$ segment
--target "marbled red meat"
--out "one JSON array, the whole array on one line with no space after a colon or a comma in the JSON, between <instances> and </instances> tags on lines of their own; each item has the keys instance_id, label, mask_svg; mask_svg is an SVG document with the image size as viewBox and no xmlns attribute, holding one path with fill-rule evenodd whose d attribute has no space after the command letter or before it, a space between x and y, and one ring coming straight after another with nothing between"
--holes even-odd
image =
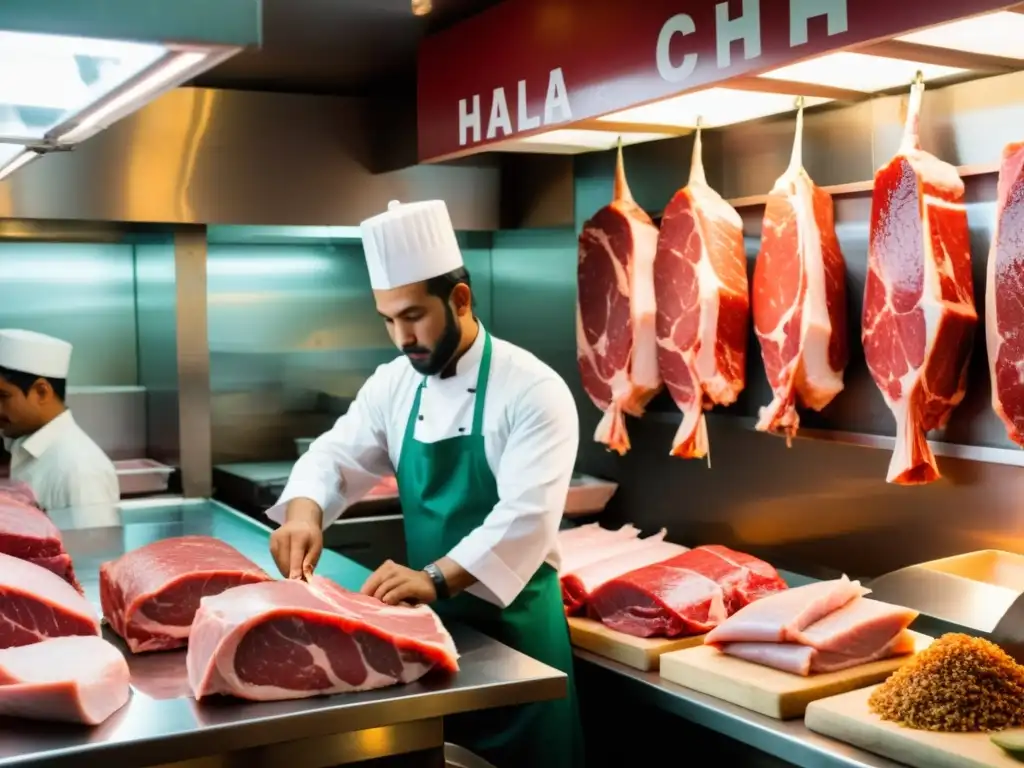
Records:
<instances>
[{"instance_id":1,"label":"marbled red meat","mask_svg":"<svg viewBox=\"0 0 1024 768\"><path fill-rule=\"evenodd\" d=\"M115 561L104 563L100 570L100 594L104 617L115 632L123 638L133 653L173 649L187 644L193 619L202 598L214 595L241 584L267 581L271 578L254 563L225 542L207 536L184 536L156 541L127 553Z\"/></svg>"},{"instance_id":2,"label":"marbled red meat","mask_svg":"<svg viewBox=\"0 0 1024 768\"><path fill-rule=\"evenodd\" d=\"M798 113L791 163L770 192L763 220L761 247L755 264L752 302L754 325L774 400L760 411L756 429L784 435L789 441L799 428L798 404L820 412L844 388L843 375L848 359L845 264L835 232L832 198L814 184L802 165L803 110Z\"/></svg>"},{"instance_id":3,"label":"marbled red meat","mask_svg":"<svg viewBox=\"0 0 1024 768\"><path fill-rule=\"evenodd\" d=\"M82 589L76 578L71 557L65 550L59 530L45 512L18 499L27 499L24 494L5 496L5 489L0 489L0 553L26 560L47 569L64 579L80 593Z\"/></svg>"},{"instance_id":4,"label":"marbled red meat","mask_svg":"<svg viewBox=\"0 0 1024 768\"><path fill-rule=\"evenodd\" d=\"M612 629L638 637L660 636L671 637L700 634L709 631L745 605L764 596L786 589L786 584L772 566L752 556L715 545L698 547L666 561L635 570L605 582L590 595L589 613Z\"/></svg>"},{"instance_id":5,"label":"marbled red meat","mask_svg":"<svg viewBox=\"0 0 1024 768\"><path fill-rule=\"evenodd\" d=\"M584 388L591 400L604 413L593 438L621 455L627 452L630 446L623 415L642 416L648 403L661 387L657 361L653 266L659 232L648 215L634 202L625 178L620 147L617 159L613 200L585 223L579 238L576 328L578 364Z\"/></svg>"},{"instance_id":6,"label":"marbled red meat","mask_svg":"<svg viewBox=\"0 0 1024 768\"><path fill-rule=\"evenodd\" d=\"M0 553L0 649L32 644L49 638L79 635L100 635L99 619L89 602L66 581L51 571L31 562Z\"/></svg>"},{"instance_id":7,"label":"marbled red meat","mask_svg":"<svg viewBox=\"0 0 1024 768\"><path fill-rule=\"evenodd\" d=\"M322 577L313 576L310 581L284 580L240 586L204 600L195 617L186 660L189 681L196 700L220 693L257 701L294 699L334 693L360 691L415 681L435 667L450 672L458 671L458 655L451 637L436 614L428 606L389 606L371 597L350 592Z\"/></svg>"},{"instance_id":8,"label":"marbled red meat","mask_svg":"<svg viewBox=\"0 0 1024 768\"><path fill-rule=\"evenodd\" d=\"M863 309L862 338L867 365L896 421L896 439L886 481L903 485L929 483L941 477L925 433L945 426L951 414L963 398L976 325L968 221L963 201L964 185L955 168L920 149L919 124L924 85L916 82L912 88L903 140L897 154L876 173L872 202L868 262Z\"/></svg>"},{"instance_id":9,"label":"marbled red meat","mask_svg":"<svg viewBox=\"0 0 1024 768\"><path fill-rule=\"evenodd\" d=\"M701 158L701 131L696 132L690 177L687 186L676 193L664 211L654 265L654 278L657 313L658 364L662 380L684 417L672 443L671 454L683 458L702 458L709 450L704 409L733 403L745 385L745 364L750 310L741 217L707 182Z\"/></svg>"},{"instance_id":10,"label":"marbled red meat","mask_svg":"<svg viewBox=\"0 0 1024 768\"><path fill-rule=\"evenodd\" d=\"M999 176L996 205L996 227L987 264L986 308L986 333L992 391L992 406L1005 425L1010 439L1024 448L1024 143L1013 143L1004 147Z\"/></svg>"}]
</instances>

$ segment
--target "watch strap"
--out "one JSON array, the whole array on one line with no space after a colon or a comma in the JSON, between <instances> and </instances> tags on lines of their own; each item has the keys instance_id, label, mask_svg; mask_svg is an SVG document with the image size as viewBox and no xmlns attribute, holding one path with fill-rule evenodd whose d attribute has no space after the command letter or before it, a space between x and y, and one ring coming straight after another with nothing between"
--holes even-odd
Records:
<instances>
[{"instance_id":1,"label":"watch strap","mask_svg":"<svg viewBox=\"0 0 1024 768\"><path fill-rule=\"evenodd\" d=\"M438 599L443 600L449 598L449 590L447 582L439 567L435 563L430 563L422 569L432 580Z\"/></svg>"}]
</instances>

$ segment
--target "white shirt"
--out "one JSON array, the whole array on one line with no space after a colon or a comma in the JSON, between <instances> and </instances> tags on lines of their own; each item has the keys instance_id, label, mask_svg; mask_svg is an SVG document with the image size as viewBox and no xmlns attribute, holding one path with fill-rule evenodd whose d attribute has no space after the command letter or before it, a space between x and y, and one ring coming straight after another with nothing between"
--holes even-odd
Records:
<instances>
[{"instance_id":1,"label":"white shirt","mask_svg":"<svg viewBox=\"0 0 1024 768\"><path fill-rule=\"evenodd\" d=\"M42 507L48 510L57 510L75 507L116 504L120 497L119 484L113 464L100 447L78 426L68 409L67 410L31 435L13 439L4 439L5 448L11 453L11 478L30 484Z\"/></svg>"},{"instance_id":2,"label":"white shirt","mask_svg":"<svg viewBox=\"0 0 1024 768\"><path fill-rule=\"evenodd\" d=\"M479 581L467 591L502 607L509 605L544 562L559 568L557 535L578 450L578 417L573 396L560 376L530 353L492 336L492 359L484 411L483 430L486 459L496 479L500 500L480 525L452 549L447 555ZM399 462L406 425L421 377L404 356L379 367L363 386L346 414L326 433L317 438L295 466L278 504L267 513L272 520L283 523L287 502L302 497L315 501L324 512L324 527L335 521L345 508L361 499L382 476L393 474ZM475 342L457 362L455 373L447 378L429 377L421 399L421 419L415 423L415 439L427 443L471 433L475 389L484 343L482 325Z\"/></svg>"}]
</instances>

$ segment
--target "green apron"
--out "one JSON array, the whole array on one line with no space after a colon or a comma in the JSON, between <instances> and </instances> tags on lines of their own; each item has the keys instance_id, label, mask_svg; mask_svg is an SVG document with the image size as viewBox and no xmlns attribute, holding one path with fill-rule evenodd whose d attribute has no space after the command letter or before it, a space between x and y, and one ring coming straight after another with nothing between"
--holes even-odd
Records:
<instances>
[{"instance_id":1,"label":"green apron","mask_svg":"<svg viewBox=\"0 0 1024 768\"><path fill-rule=\"evenodd\" d=\"M544 563L509 607L502 609L465 592L433 606L444 620L460 621L505 644L568 675L568 694L566 699L467 713L445 719L445 740L467 748L500 768L582 768L582 743L573 680L573 660L557 571ZM417 570L443 557L470 532L479 527L499 500L496 480L487 462L482 425L491 358L491 337L486 335L476 388L472 433L427 444L414 439L425 380L419 385L408 419L396 478L402 508L409 566Z\"/></svg>"}]
</instances>

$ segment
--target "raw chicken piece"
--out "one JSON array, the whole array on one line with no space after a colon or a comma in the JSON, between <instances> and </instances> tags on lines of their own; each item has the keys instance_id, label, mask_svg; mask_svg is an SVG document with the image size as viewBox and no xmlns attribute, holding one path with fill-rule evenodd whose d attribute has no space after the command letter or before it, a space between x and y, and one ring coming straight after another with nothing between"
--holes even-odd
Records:
<instances>
[{"instance_id":1,"label":"raw chicken piece","mask_svg":"<svg viewBox=\"0 0 1024 768\"><path fill-rule=\"evenodd\" d=\"M634 538L620 538L605 542L601 541L586 546L576 547L562 552L560 574L568 574L588 565L620 554L642 550L654 543L663 541L667 532L664 528L657 533L644 539Z\"/></svg>"},{"instance_id":2,"label":"raw chicken piece","mask_svg":"<svg viewBox=\"0 0 1024 768\"><path fill-rule=\"evenodd\" d=\"M864 654L857 654L821 651L809 646L792 643L744 642L728 643L721 647L722 652L733 657L793 674L804 676L833 672L892 657L912 653L915 649L915 638L910 632L903 631L878 648Z\"/></svg>"},{"instance_id":3,"label":"raw chicken piece","mask_svg":"<svg viewBox=\"0 0 1024 768\"><path fill-rule=\"evenodd\" d=\"M819 582L787 590L750 604L742 608L708 634L704 643L714 645L733 642L758 642L781 643L793 638L796 633L810 626L856 598L868 592L858 581L851 581L844 575L841 579Z\"/></svg>"},{"instance_id":4,"label":"raw chicken piece","mask_svg":"<svg viewBox=\"0 0 1024 768\"><path fill-rule=\"evenodd\" d=\"M645 545L640 548L610 556L568 572L562 571L561 582L563 601L567 615L579 614L586 605L592 592L607 581L637 569L667 560L685 552L687 548L665 541L642 540Z\"/></svg>"},{"instance_id":5,"label":"raw chicken piece","mask_svg":"<svg viewBox=\"0 0 1024 768\"><path fill-rule=\"evenodd\" d=\"M853 656L871 655L912 624L919 614L914 610L861 597L854 599L800 631L787 632L786 641L809 646L824 652L841 653Z\"/></svg>"},{"instance_id":6,"label":"raw chicken piece","mask_svg":"<svg viewBox=\"0 0 1024 768\"><path fill-rule=\"evenodd\" d=\"M99 636L71 636L50 639L34 644L0 650L0 715L50 721L59 721L99 725L128 702L130 696L129 669L122 652Z\"/></svg>"},{"instance_id":7,"label":"raw chicken piece","mask_svg":"<svg viewBox=\"0 0 1024 768\"><path fill-rule=\"evenodd\" d=\"M587 546L594 543L620 539L635 538L639 536L640 530L631 524L624 525L618 529L612 530L600 527L597 522L558 532L558 540L563 552L570 547Z\"/></svg>"}]
</instances>

